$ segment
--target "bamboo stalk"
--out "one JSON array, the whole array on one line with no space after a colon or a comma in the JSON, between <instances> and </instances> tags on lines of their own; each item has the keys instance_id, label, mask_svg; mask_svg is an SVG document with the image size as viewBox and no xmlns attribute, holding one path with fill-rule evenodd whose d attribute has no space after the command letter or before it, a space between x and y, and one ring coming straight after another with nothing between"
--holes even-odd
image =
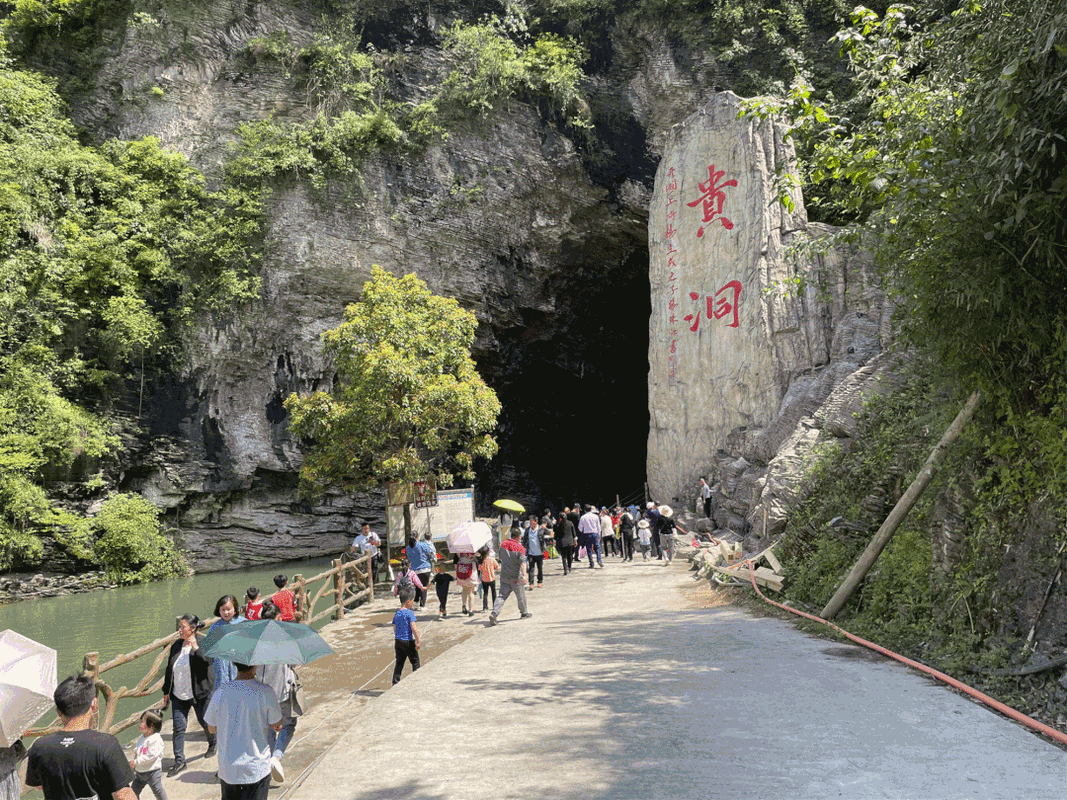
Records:
<instances>
[{"instance_id":1,"label":"bamboo stalk","mask_svg":"<svg viewBox=\"0 0 1067 800\"><path fill-rule=\"evenodd\" d=\"M933 478L938 464L947 448L958 438L966 424L973 415L981 398L980 392L974 392L932 451L918 474L879 529L842 584L820 614L823 619L829 620L837 614L858 587L869 570Z\"/></svg>"}]
</instances>

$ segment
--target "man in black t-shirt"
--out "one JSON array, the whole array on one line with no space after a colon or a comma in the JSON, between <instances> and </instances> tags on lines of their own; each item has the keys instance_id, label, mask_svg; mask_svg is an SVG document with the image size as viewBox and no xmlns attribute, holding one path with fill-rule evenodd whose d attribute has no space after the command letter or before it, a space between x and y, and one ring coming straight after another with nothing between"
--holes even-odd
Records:
<instances>
[{"instance_id":1,"label":"man in black t-shirt","mask_svg":"<svg viewBox=\"0 0 1067 800\"><path fill-rule=\"evenodd\" d=\"M135 776L115 736L90 729L91 717L97 706L96 690L92 680L86 677L73 676L60 683L53 695L59 717L64 724L61 732L40 737L29 750L26 779L27 786L42 788L46 800L109 800L137 800L129 785Z\"/></svg>"}]
</instances>

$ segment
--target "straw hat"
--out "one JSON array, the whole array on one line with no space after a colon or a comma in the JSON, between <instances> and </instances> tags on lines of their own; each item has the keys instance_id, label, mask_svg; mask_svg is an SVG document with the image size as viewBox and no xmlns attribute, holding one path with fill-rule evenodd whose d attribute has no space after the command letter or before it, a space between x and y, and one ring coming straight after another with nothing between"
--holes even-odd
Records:
<instances>
[{"instance_id":1,"label":"straw hat","mask_svg":"<svg viewBox=\"0 0 1067 800\"><path fill-rule=\"evenodd\" d=\"M666 505L659 506L659 511L662 516L669 518L673 516L673 510L670 506Z\"/></svg>"},{"instance_id":2,"label":"straw hat","mask_svg":"<svg viewBox=\"0 0 1067 800\"><path fill-rule=\"evenodd\" d=\"M647 519L641 519L638 523L638 527L648 529L650 525Z\"/></svg>"}]
</instances>

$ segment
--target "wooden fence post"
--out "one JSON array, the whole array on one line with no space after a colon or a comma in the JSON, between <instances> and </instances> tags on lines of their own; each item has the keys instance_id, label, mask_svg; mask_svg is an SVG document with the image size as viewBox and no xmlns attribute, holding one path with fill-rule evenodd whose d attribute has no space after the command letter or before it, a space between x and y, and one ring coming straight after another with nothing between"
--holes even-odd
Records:
<instances>
[{"instance_id":1,"label":"wooden fence post","mask_svg":"<svg viewBox=\"0 0 1067 800\"><path fill-rule=\"evenodd\" d=\"M344 592L345 582L343 565L339 558L333 561L334 571L334 582L336 593L336 599L337 611L336 618L340 620L344 618L345 614L344 601Z\"/></svg>"},{"instance_id":2,"label":"wooden fence post","mask_svg":"<svg viewBox=\"0 0 1067 800\"><path fill-rule=\"evenodd\" d=\"M309 617L308 611L305 607L307 602L304 580L302 574L296 574L293 579L294 593L294 617L296 622L300 622Z\"/></svg>"},{"instance_id":3,"label":"wooden fence post","mask_svg":"<svg viewBox=\"0 0 1067 800\"><path fill-rule=\"evenodd\" d=\"M369 596L368 603L374 603L374 576L371 571L371 567L372 561L371 556L368 555L364 557L366 561L367 580L369 591Z\"/></svg>"}]
</instances>

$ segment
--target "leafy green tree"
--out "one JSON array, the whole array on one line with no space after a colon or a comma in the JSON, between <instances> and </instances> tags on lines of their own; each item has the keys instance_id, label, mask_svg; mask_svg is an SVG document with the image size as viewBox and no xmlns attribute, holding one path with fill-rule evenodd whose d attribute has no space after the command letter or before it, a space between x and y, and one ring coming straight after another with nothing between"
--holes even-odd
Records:
<instances>
[{"instance_id":1,"label":"leafy green tree","mask_svg":"<svg viewBox=\"0 0 1067 800\"><path fill-rule=\"evenodd\" d=\"M331 391L316 391L307 396L291 395L284 404L291 414L290 429L311 444L300 472L304 486L315 492L331 487L351 490L376 486L388 481L409 481L431 477L441 486L450 486L456 476L472 478L475 458L492 458L498 447L492 435L501 406L494 392L480 378L470 354L477 323L474 314L461 308L454 299L434 295L421 280L411 274L398 278L374 265L371 279L365 284L359 301L346 307L344 323L323 335L326 350L335 364L336 378Z\"/></svg>"},{"instance_id":2,"label":"leafy green tree","mask_svg":"<svg viewBox=\"0 0 1067 800\"><path fill-rule=\"evenodd\" d=\"M853 26L837 35L857 77L860 92L850 106L823 106L813 102L809 86L796 87L787 109L812 150L806 175L841 215L853 218L888 276L909 340L931 350L968 391L976 389L1017 409L1052 407L1067 389L1067 230L1062 221L1067 189L1067 8L1061 3L997 0L981 5L970 0L950 16L918 16L907 6L891 6L882 17L861 6L854 11Z\"/></svg>"},{"instance_id":3,"label":"leafy green tree","mask_svg":"<svg viewBox=\"0 0 1067 800\"><path fill-rule=\"evenodd\" d=\"M45 552L40 537L51 537L80 559L94 557L87 519L55 506L43 488L48 482L80 480L119 447L106 418L114 406L126 403L125 388L135 380L138 414L146 370L163 371L180 347L177 333L199 313L258 296L259 196L254 192L208 191L201 176L181 155L165 151L157 140L113 141L98 149L83 144L52 84L37 74L16 70L0 50L0 246L0 568L33 567Z\"/></svg>"}]
</instances>

